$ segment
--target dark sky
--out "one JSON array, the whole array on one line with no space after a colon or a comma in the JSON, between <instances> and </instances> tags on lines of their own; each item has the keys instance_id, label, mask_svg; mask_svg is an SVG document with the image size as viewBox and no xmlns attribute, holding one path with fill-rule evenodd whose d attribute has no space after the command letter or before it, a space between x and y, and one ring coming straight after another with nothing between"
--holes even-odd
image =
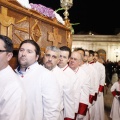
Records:
<instances>
[{"instance_id":1,"label":"dark sky","mask_svg":"<svg viewBox=\"0 0 120 120\"><path fill-rule=\"evenodd\" d=\"M91 31L98 34L105 35L111 35L118 34L120 31L120 8L119 3L118 3L114 0L102 0L98 1L90 0L73 0L73 6L70 8L69 13L69 18L71 23L80 23L79 25L75 26L73 26L74 30L75 30L75 34L82 33L84 34L89 32L90 31ZM33 3L38 3L50 8L51 8L54 10L60 8L60 0L28 0ZM64 11L59 11L58 13L63 17L64 17L63 14Z\"/></svg>"}]
</instances>

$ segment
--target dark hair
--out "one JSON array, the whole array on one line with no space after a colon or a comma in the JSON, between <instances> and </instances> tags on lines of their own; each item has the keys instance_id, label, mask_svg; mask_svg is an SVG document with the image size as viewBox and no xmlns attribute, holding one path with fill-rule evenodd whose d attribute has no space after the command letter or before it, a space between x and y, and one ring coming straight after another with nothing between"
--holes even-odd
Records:
<instances>
[{"instance_id":1,"label":"dark hair","mask_svg":"<svg viewBox=\"0 0 120 120\"><path fill-rule=\"evenodd\" d=\"M83 51L85 57L85 50L82 48L75 48L74 51L79 51L79 50Z\"/></svg>"},{"instance_id":2,"label":"dark hair","mask_svg":"<svg viewBox=\"0 0 120 120\"><path fill-rule=\"evenodd\" d=\"M70 48L66 46L63 46L59 48L61 49L59 50L64 51L68 51L69 53L69 57L68 55L69 59L71 55L71 49Z\"/></svg>"},{"instance_id":3,"label":"dark hair","mask_svg":"<svg viewBox=\"0 0 120 120\"><path fill-rule=\"evenodd\" d=\"M98 56L99 59L99 53L96 51L94 51L94 55L96 53Z\"/></svg>"},{"instance_id":4,"label":"dark hair","mask_svg":"<svg viewBox=\"0 0 120 120\"><path fill-rule=\"evenodd\" d=\"M29 39L22 41L19 47L19 50L23 44L28 43L33 44L31 45L35 46L35 49L36 55L39 55L39 59L40 59L41 53L39 45L33 40Z\"/></svg>"},{"instance_id":5,"label":"dark hair","mask_svg":"<svg viewBox=\"0 0 120 120\"><path fill-rule=\"evenodd\" d=\"M93 50L89 50L89 54L92 54L94 57L94 51Z\"/></svg>"},{"instance_id":6,"label":"dark hair","mask_svg":"<svg viewBox=\"0 0 120 120\"><path fill-rule=\"evenodd\" d=\"M0 35L0 40L2 40L5 44L4 48L8 51L6 52L13 52L13 45L12 41L9 37L2 35Z\"/></svg>"}]
</instances>

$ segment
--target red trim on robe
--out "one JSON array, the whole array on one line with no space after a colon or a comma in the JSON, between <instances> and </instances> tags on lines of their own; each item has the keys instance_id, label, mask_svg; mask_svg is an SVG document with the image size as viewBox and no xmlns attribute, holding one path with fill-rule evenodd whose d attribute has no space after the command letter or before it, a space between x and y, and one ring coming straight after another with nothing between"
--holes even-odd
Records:
<instances>
[{"instance_id":1,"label":"red trim on robe","mask_svg":"<svg viewBox=\"0 0 120 120\"><path fill-rule=\"evenodd\" d=\"M93 61L88 64L93 64L95 62Z\"/></svg>"},{"instance_id":2,"label":"red trim on robe","mask_svg":"<svg viewBox=\"0 0 120 120\"><path fill-rule=\"evenodd\" d=\"M64 118L64 120L73 120L70 118Z\"/></svg>"},{"instance_id":3,"label":"red trim on robe","mask_svg":"<svg viewBox=\"0 0 120 120\"><path fill-rule=\"evenodd\" d=\"M93 104L92 103L94 99L94 96L93 95L89 95L89 103Z\"/></svg>"},{"instance_id":4,"label":"red trim on robe","mask_svg":"<svg viewBox=\"0 0 120 120\"><path fill-rule=\"evenodd\" d=\"M116 91L112 91L112 95L115 96L116 95Z\"/></svg>"},{"instance_id":5,"label":"red trim on robe","mask_svg":"<svg viewBox=\"0 0 120 120\"><path fill-rule=\"evenodd\" d=\"M104 86L100 85L99 86L99 91L102 92L104 91Z\"/></svg>"},{"instance_id":6,"label":"red trim on robe","mask_svg":"<svg viewBox=\"0 0 120 120\"><path fill-rule=\"evenodd\" d=\"M79 103L79 107L78 114L84 115L85 116L87 111L88 105L83 103Z\"/></svg>"}]
</instances>

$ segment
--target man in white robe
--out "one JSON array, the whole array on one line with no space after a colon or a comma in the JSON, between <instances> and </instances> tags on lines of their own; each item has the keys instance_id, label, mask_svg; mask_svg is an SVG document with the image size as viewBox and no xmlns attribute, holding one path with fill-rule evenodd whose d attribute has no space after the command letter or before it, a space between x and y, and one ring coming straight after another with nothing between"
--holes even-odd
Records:
<instances>
[{"instance_id":1,"label":"man in white robe","mask_svg":"<svg viewBox=\"0 0 120 120\"><path fill-rule=\"evenodd\" d=\"M59 63L60 53L60 49L54 46L48 46L45 51L45 54L43 59L44 67L50 70L53 74L53 75L58 83L59 85L60 93L61 97L60 101L61 99L60 113L61 113L60 115L59 120L70 120L74 118L74 99L73 90L73 86L70 82L69 84L70 80L69 79L66 75L57 65Z\"/></svg>"},{"instance_id":2,"label":"man in white robe","mask_svg":"<svg viewBox=\"0 0 120 120\"><path fill-rule=\"evenodd\" d=\"M75 88L75 87L77 83L77 78L73 70L69 67L68 62L69 64L69 59L71 55L71 49L70 48L66 46L62 46L61 48L60 46L60 60L58 64L58 65L63 71L67 76L69 78L68 85L72 86L73 90L72 90L71 94L73 94L74 98L74 103L76 100L76 96L75 98L76 95L76 91L77 93L76 89L78 88Z\"/></svg>"},{"instance_id":3,"label":"man in white robe","mask_svg":"<svg viewBox=\"0 0 120 120\"><path fill-rule=\"evenodd\" d=\"M114 97L113 100L110 114L110 118L112 118L112 120L120 120L120 74L118 74L118 81L113 84L111 88L111 93L112 93Z\"/></svg>"},{"instance_id":4,"label":"man in white robe","mask_svg":"<svg viewBox=\"0 0 120 120\"><path fill-rule=\"evenodd\" d=\"M89 99L90 85L90 78L88 74L87 76L87 74L81 67L83 61L82 59L82 55L77 51L73 51L75 52L72 52L69 63L70 68L74 71L76 75L78 80L77 79L77 84L76 84L78 89L77 90L77 95L78 99L79 100L75 101L76 111L77 116L76 116L75 120L83 119L85 116L86 115L89 103Z\"/></svg>"},{"instance_id":5,"label":"man in white robe","mask_svg":"<svg viewBox=\"0 0 120 120\"><path fill-rule=\"evenodd\" d=\"M16 70L17 75L19 76L24 85L27 96L27 112L25 120L58 120L59 114L60 114L59 110L60 102L60 98L58 85L55 80L50 71L49 71L42 66L38 64L37 60L39 59L40 51L40 49L38 45L35 41L31 40L24 40L20 45L19 49L18 58L19 65L17 69Z\"/></svg>"},{"instance_id":6,"label":"man in white robe","mask_svg":"<svg viewBox=\"0 0 120 120\"><path fill-rule=\"evenodd\" d=\"M86 115L83 119L83 120L87 120L93 118L94 115L91 110L91 107L93 111L94 110L93 107L93 101L95 93L95 75L94 68L90 65L92 64L88 64L89 53L90 52L81 48L76 48L75 51L78 51L82 56L81 69L83 69L87 74L88 76L89 74L90 80L90 85L89 98L89 102L88 109Z\"/></svg>"},{"instance_id":7,"label":"man in white robe","mask_svg":"<svg viewBox=\"0 0 120 120\"><path fill-rule=\"evenodd\" d=\"M24 120L25 115L26 111L26 98L24 90L22 84L19 79L16 75L12 68L9 66L9 62L13 55L13 44L11 40L6 36L0 35L0 120Z\"/></svg>"},{"instance_id":8,"label":"man in white robe","mask_svg":"<svg viewBox=\"0 0 120 120\"><path fill-rule=\"evenodd\" d=\"M104 101L103 94L105 82L105 66L99 62L98 61L99 57L97 52L94 52L94 58L95 62L94 65L97 71L98 71L98 75L99 79L98 77L99 81L98 90L97 100L95 104L95 116L94 120L97 120L95 119L100 120L104 120Z\"/></svg>"}]
</instances>

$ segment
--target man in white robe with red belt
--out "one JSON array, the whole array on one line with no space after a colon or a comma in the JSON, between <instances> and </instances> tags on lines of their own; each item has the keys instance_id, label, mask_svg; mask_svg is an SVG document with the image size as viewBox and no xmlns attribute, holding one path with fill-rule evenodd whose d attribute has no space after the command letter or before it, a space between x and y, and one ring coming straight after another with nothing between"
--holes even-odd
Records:
<instances>
[{"instance_id":1,"label":"man in white robe with red belt","mask_svg":"<svg viewBox=\"0 0 120 120\"><path fill-rule=\"evenodd\" d=\"M58 120L60 112L59 110L60 102L59 87L53 76L50 71L46 69L42 66L37 63L39 62L37 62L40 56L40 49L37 43L33 40L24 40L20 45L19 49L18 58L19 65L16 70L17 75L18 75L22 82L23 82L27 97L27 108L26 112L27 112L25 120Z\"/></svg>"},{"instance_id":2,"label":"man in white robe with red belt","mask_svg":"<svg viewBox=\"0 0 120 120\"><path fill-rule=\"evenodd\" d=\"M111 92L114 98L113 99L111 110L110 114L110 118L112 118L112 120L120 120L120 74L118 74L118 80L116 83L115 81L111 88Z\"/></svg>"},{"instance_id":3,"label":"man in white robe with red belt","mask_svg":"<svg viewBox=\"0 0 120 120\"><path fill-rule=\"evenodd\" d=\"M75 101L76 110L75 113L76 111L76 116L75 120L82 120L85 116L86 115L89 103L89 99L90 85L90 78L88 74L87 76L87 74L81 67L83 61L82 56L78 51L73 51L70 58L69 65L71 69L75 72L77 79L77 84L76 84L78 89L77 90L77 95L78 99L79 100Z\"/></svg>"},{"instance_id":4,"label":"man in white robe with red belt","mask_svg":"<svg viewBox=\"0 0 120 120\"><path fill-rule=\"evenodd\" d=\"M96 69L98 73L98 77L99 81L98 90L97 100L95 104L95 116L94 120L97 120L95 119L100 120L104 120L104 101L103 94L105 82L105 66L99 62L98 63L99 56L97 52L94 52L94 62L95 60L94 66Z\"/></svg>"},{"instance_id":5,"label":"man in white robe with red belt","mask_svg":"<svg viewBox=\"0 0 120 120\"><path fill-rule=\"evenodd\" d=\"M89 74L90 80L90 89L89 93L90 91L89 96L89 103L88 110L86 115L83 119L83 120L87 120L93 118L94 114L91 110L95 110L93 108L93 101L95 93L95 79L96 81L95 77L95 73L93 65L92 67L91 64L88 63L89 53L89 51L87 50L85 50L81 48L76 48L75 51L77 51L81 54L83 59L82 60L81 69L83 69L87 74L88 76Z\"/></svg>"},{"instance_id":6,"label":"man in white robe with red belt","mask_svg":"<svg viewBox=\"0 0 120 120\"><path fill-rule=\"evenodd\" d=\"M62 70L56 65L59 63L60 57L60 49L54 46L48 46L45 51L45 54L43 60L44 67L51 71L53 74L53 75L58 83L60 91L60 97L61 95L60 102L61 100L60 111L60 115L58 120L70 120L74 118L74 101L73 88L73 84L70 83L70 80L63 71L64 70Z\"/></svg>"},{"instance_id":7,"label":"man in white robe with red belt","mask_svg":"<svg viewBox=\"0 0 120 120\"><path fill-rule=\"evenodd\" d=\"M60 60L58 64L58 66L62 69L60 70L64 70L63 71L67 76L69 78L68 85L72 86L73 87L73 91L72 89L71 94L73 94L74 98L74 105L76 100L77 100L76 95L77 97L76 93L76 89L78 88L75 88L77 83L77 78L74 71L68 66L70 65L68 65L71 54L71 49L70 48L66 46L62 46L61 48L60 46Z\"/></svg>"},{"instance_id":8,"label":"man in white robe with red belt","mask_svg":"<svg viewBox=\"0 0 120 120\"><path fill-rule=\"evenodd\" d=\"M9 62L11 59L13 55L13 44L11 39L6 36L2 35L0 35L0 120L24 120L26 111L26 97L25 92L23 86L21 82L11 67L10 68Z\"/></svg>"}]
</instances>

